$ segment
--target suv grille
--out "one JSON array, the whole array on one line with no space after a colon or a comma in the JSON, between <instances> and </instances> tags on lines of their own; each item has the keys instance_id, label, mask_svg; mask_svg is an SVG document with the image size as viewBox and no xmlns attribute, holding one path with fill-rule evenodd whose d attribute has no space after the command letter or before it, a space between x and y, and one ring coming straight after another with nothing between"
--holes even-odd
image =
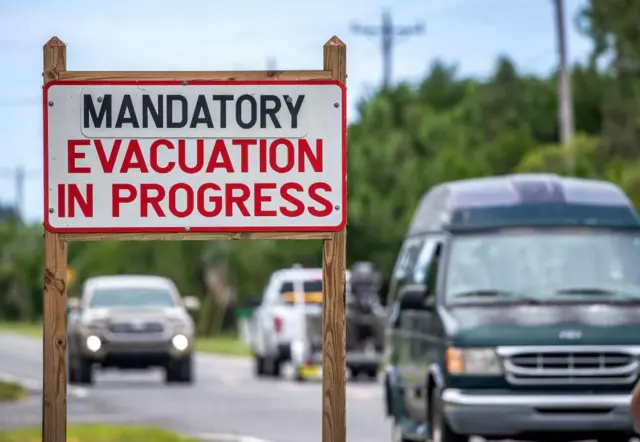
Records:
<instances>
[{"instance_id":1,"label":"suv grille","mask_svg":"<svg viewBox=\"0 0 640 442\"><path fill-rule=\"evenodd\" d=\"M145 334L164 333L164 327L162 323L154 322L121 322L110 324L109 329L110 332L116 334Z\"/></svg>"},{"instance_id":2,"label":"suv grille","mask_svg":"<svg viewBox=\"0 0 640 442\"><path fill-rule=\"evenodd\" d=\"M605 349L599 351L594 349L569 351L560 348L556 351L547 349L538 352L529 350L511 353L505 360L505 370L508 381L513 384L545 385L562 384L623 384L635 381L638 374L638 364L632 355L623 351L612 351Z\"/></svg>"}]
</instances>

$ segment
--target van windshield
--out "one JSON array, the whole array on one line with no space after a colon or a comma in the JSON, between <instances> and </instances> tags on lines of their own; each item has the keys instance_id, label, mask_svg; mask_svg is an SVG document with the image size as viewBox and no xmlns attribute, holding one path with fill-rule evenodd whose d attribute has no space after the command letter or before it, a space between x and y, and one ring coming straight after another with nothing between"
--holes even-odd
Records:
<instances>
[{"instance_id":1,"label":"van windshield","mask_svg":"<svg viewBox=\"0 0 640 442\"><path fill-rule=\"evenodd\" d=\"M601 231L538 231L463 235L453 238L449 255L446 278L445 302L449 304L476 302L499 302L524 300L544 302L549 301L577 301L594 300L619 301L640 300L640 233Z\"/></svg>"}]
</instances>

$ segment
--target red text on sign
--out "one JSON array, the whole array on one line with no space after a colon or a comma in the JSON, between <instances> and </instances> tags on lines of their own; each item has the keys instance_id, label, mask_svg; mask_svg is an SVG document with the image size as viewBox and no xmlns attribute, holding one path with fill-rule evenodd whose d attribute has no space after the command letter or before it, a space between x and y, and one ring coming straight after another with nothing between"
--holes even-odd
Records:
<instances>
[{"instance_id":1,"label":"red text on sign","mask_svg":"<svg viewBox=\"0 0 640 442\"><path fill-rule=\"evenodd\" d=\"M229 173L248 173L250 169L250 162L257 159L257 172L261 173L274 172L283 174L290 172L323 172L323 139L317 139L313 143L303 138L294 140L280 138L275 140L259 139L174 140L160 139L154 140L148 149L143 150L138 139L127 140L117 139L110 141L82 139L69 140L67 144L68 164L67 170L69 174L88 174L98 172L107 174L132 172L166 174L179 171L189 174L205 173L213 173L219 170ZM85 160L89 149L96 152L100 165L100 170L93 170L79 160ZM232 161L231 149L238 149L239 161ZM187 151L195 153L195 160L187 161ZM170 160L161 160L162 153L172 153ZM281 154L285 155L284 162Z\"/></svg>"}]
</instances>

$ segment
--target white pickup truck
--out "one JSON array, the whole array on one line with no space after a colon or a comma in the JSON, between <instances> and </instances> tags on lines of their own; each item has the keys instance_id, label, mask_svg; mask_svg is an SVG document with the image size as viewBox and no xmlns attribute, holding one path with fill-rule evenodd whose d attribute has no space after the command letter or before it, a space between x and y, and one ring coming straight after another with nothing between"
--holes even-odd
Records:
<instances>
[{"instance_id":1,"label":"white pickup truck","mask_svg":"<svg viewBox=\"0 0 640 442\"><path fill-rule=\"evenodd\" d=\"M317 327L308 327L308 323L322 323L318 320L322 314L322 269L295 267L274 272L264 290L261 303L254 312L249 324L249 342L255 362L255 375L280 377L282 364L288 362L292 362L296 379L302 380L302 373L307 357L322 347L321 329ZM349 293L350 273L347 269L347 293Z\"/></svg>"}]
</instances>

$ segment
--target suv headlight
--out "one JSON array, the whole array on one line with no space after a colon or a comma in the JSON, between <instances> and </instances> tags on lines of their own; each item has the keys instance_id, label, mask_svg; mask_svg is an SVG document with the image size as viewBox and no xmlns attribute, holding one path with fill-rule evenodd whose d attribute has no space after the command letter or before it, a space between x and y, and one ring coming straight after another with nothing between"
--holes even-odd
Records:
<instances>
[{"instance_id":1,"label":"suv headlight","mask_svg":"<svg viewBox=\"0 0 640 442\"><path fill-rule=\"evenodd\" d=\"M463 349L451 347L446 349L446 365L448 373L455 375L496 375L502 373L502 366L494 349L490 348L469 348Z\"/></svg>"}]
</instances>

